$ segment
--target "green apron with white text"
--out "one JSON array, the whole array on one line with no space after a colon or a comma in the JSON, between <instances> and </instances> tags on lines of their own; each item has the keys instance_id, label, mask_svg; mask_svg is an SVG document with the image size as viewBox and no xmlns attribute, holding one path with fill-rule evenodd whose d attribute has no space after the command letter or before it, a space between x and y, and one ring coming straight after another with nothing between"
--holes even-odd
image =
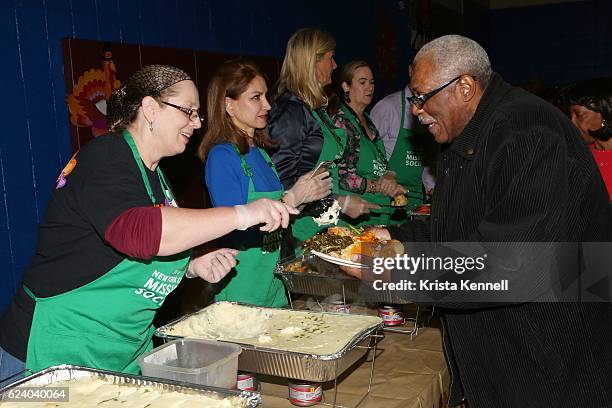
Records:
<instances>
[{"instance_id":1,"label":"green apron with white text","mask_svg":"<svg viewBox=\"0 0 612 408\"><path fill-rule=\"evenodd\" d=\"M412 142L414 136L412 130L404 128L404 124L406 104L405 90L402 90L401 95L402 106L401 115L401 121L396 142L391 156L389 160L389 169L395 172L397 182L408 190L405 196L409 199L405 210L408 212L414 207L423 203L422 173L423 171L422 158L424 153L422 148L414 146ZM405 219L396 221L391 220L391 224L398 224L406 221Z\"/></svg>"},{"instance_id":2,"label":"green apron with white text","mask_svg":"<svg viewBox=\"0 0 612 408\"><path fill-rule=\"evenodd\" d=\"M325 110L319 110L319 112L312 110L312 115L320 125L323 136L323 147L315 167L322 161L336 161L340 159L344 151L345 143L345 134L343 130L333 126L331 119ZM292 225L293 236L300 244L307 239L327 228L330 225L322 226L318 226L312 217L305 216L295 220ZM330 177L332 178L332 193L338 193L338 165L334 162L329 168Z\"/></svg>"},{"instance_id":3,"label":"green apron with white text","mask_svg":"<svg viewBox=\"0 0 612 408\"><path fill-rule=\"evenodd\" d=\"M71 364L127 373L138 374L140 370L136 359L152 349L152 337L155 330L153 319L157 310L163 303L167 295L178 286L186 271L191 251L186 251L172 256L154 257L150 260L127 258L102 276L83 286L52 297L39 298L24 286L25 291L36 302L28 344L26 363L27 370L38 371L53 365ZM144 166L131 135L126 130L123 136L130 147L140 170L146 190L153 204L155 200ZM156 171L165 194L166 204L176 206L172 193L159 166Z\"/></svg>"},{"instance_id":4,"label":"green apron with white text","mask_svg":"<svg viewBox=\"0 0 612 408\"><path fill-rule=\"evenodd\" d=\"M222 288L215 296L215 301L235 301L259 306L280 308L288 305L284 284L273 273L280 256L280 246L284 229L280 228L275 231L268 233L261 232L262 240L259 246L254 246L246 248L239 248L239 253L236 258L239 263L221 284ZM268 198L274 200L281 200L283 193L283 189L269 192L256 192L254 188L252 169L247 164L245 158L234 145L234 149L240 157L243 170L249 179L247 202L251 202L261 198ZM277 176L275 168L269 156L263 149L259 148L261 154Z\"/></svg>"},{"instance_id":5,"label":"green apron with white text","mask_svg":"<svg viewBox=\"0 0 612 408\"><path fill-rule=\"evenodd\" d=\"M344 103L341 108L345 115L350 121L355 129L359 131L359 138L360 148L356 171L358 176L371 180L376 180L383 176L388 167L384 144L381 138L376 135L375 141L371 140L367 133L359 121L347 107ZM347 191L341 190L339 194L357 196L371 203L381 205L381 209L373 209L369 214L365 214L355 220L345 217L343 219L355 226L384 225L388 224L390 215L393 210L390 206L391 198L385 195L378 193L367 193L359 194Z\"/></svg>"}]
</instances>

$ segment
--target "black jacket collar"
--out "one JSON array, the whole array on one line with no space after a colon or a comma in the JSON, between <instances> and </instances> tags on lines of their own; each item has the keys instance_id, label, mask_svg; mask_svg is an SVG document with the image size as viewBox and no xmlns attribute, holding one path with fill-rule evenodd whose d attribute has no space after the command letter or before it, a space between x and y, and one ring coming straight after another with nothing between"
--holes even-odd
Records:
<instances>
[{"instance_id":1,"label":"black jacket collar","mask_svg":"<svg viewBox=\"0 0 612 408\"><path fill-rule=\"evenodd\" d=\"M492 76L473 117L468 123L462 132L456 138L448 149L458 154L467 160L471 160L475 156L483 126L485 125L495 110L499 102L512 87L502 79L499 74L493 72Z\"/></svg>"}]
</instances>

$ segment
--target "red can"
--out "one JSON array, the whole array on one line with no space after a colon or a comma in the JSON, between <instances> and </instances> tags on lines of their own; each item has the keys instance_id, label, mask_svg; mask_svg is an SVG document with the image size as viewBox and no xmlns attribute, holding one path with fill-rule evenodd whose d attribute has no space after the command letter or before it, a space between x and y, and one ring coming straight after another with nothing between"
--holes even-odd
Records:
<instances>
[{"instance_id":1,"label":"red can","mask_svg":"<svg viewBox=\"0 0 612 408\"><path fill-rule=\"evenodd\" d=\"M322 385L319 383L295 383L289 382L288 386L289 392L289 400L293 405L305 407L314 405L322 401Z\"/></svg>"},{"instance_id":2,"label":"red can","mask_svg":"<svg viewBox=\"0 0 612 408\"><path fill-rule=\"evenodd\" d=\"M343 313L350 313L351 304L346 304L342 301L332 301L330 302L329 302L324 305L324 309L326 312Z\"/></svg>"},{"instance_id":3,"label":"red can","mask_svg":"<svg viewBox=\"0 0 612 408\"><path fill-rule=\"evenodd\" d=\"M256 391L257 387L257 381L254 375L250 373L242 372L237 375L237 389L245 391Z\"/></svg>"},{"instance_id":4,"label":"red can","mask_svg":"<svg viewBox=\"0 0 612 408\"><path fill-rule=\"evenodd\" d=\"M384 326L396 326L400 325L404 323L404 318L402 312L398 308L391 306L383 306L378 309L378 316L382 318Z\"/></svg>"}]
</instances>

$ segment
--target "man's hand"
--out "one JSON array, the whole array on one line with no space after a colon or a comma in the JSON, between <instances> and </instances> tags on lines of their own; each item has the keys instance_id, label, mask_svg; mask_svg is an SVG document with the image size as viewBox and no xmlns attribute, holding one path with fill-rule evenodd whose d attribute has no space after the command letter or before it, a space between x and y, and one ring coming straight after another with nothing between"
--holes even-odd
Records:
<instances>
[{"instance_id":1,"label":"man's hand","mask_svg":"<svg viewBox=\"0 0 612 408\"><path fill-rule=\"evenodd\" d=\"M214 283L218 282L229 273L230 270L235 267L237 263L235 257L238 253L238 251L234 249L223 248L192 259L189 263L186 276L189 277L193 277L197 276L208 282Z\"/></svg>"}]
</instances>

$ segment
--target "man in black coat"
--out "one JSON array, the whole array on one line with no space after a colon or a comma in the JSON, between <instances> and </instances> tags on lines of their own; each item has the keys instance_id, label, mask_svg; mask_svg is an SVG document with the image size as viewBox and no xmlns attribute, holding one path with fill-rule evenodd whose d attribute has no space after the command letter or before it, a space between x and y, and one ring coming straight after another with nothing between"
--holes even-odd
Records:
<instances>
[{"instance_id":1,"label":"man in black coat","mask_svg":"<svg viewBox=\"0 0 612 408\"><path fill-rule=\"evenodd\" d=\"M451 35L439 38L424 46L415 57L410 85L413 113L443 147L437 168L437 179L429 225L415 222L399 227L375 230L380 238L404 240L407 253L415 250L414 241L476 243L488 251L495 250L490 243L519 243L519 252L511 245L501 250L485 275L469 275L475 281L507 277L514 289L502 294L451 290L415 289L404 292L408 299L441 306L444 328L444 347L451 373L450 407L468 400L470 408L532 407L545 408L562 406L598 408L612 407L610 357L612 353L609 290L609 263L599 282L599 302L576 302L586 288L580 286L586 247L594 241L610 248L611 206L603 183L591 154L571 122L552 105L520 89L511 87L492 71L487 54L477 43L465 37ZM448 274L427 275L394 273L392 280L407 278L448 281ZM558 294L569 287L581 293L568 299ZM554 266L550 268L535 263L538 256ZM581 243L562 253L559 248L568 243ZM543 249L548 244L555 243L551 253ZM446 255L459 252L448 250Z\"/></svg>"}]
</instances>

